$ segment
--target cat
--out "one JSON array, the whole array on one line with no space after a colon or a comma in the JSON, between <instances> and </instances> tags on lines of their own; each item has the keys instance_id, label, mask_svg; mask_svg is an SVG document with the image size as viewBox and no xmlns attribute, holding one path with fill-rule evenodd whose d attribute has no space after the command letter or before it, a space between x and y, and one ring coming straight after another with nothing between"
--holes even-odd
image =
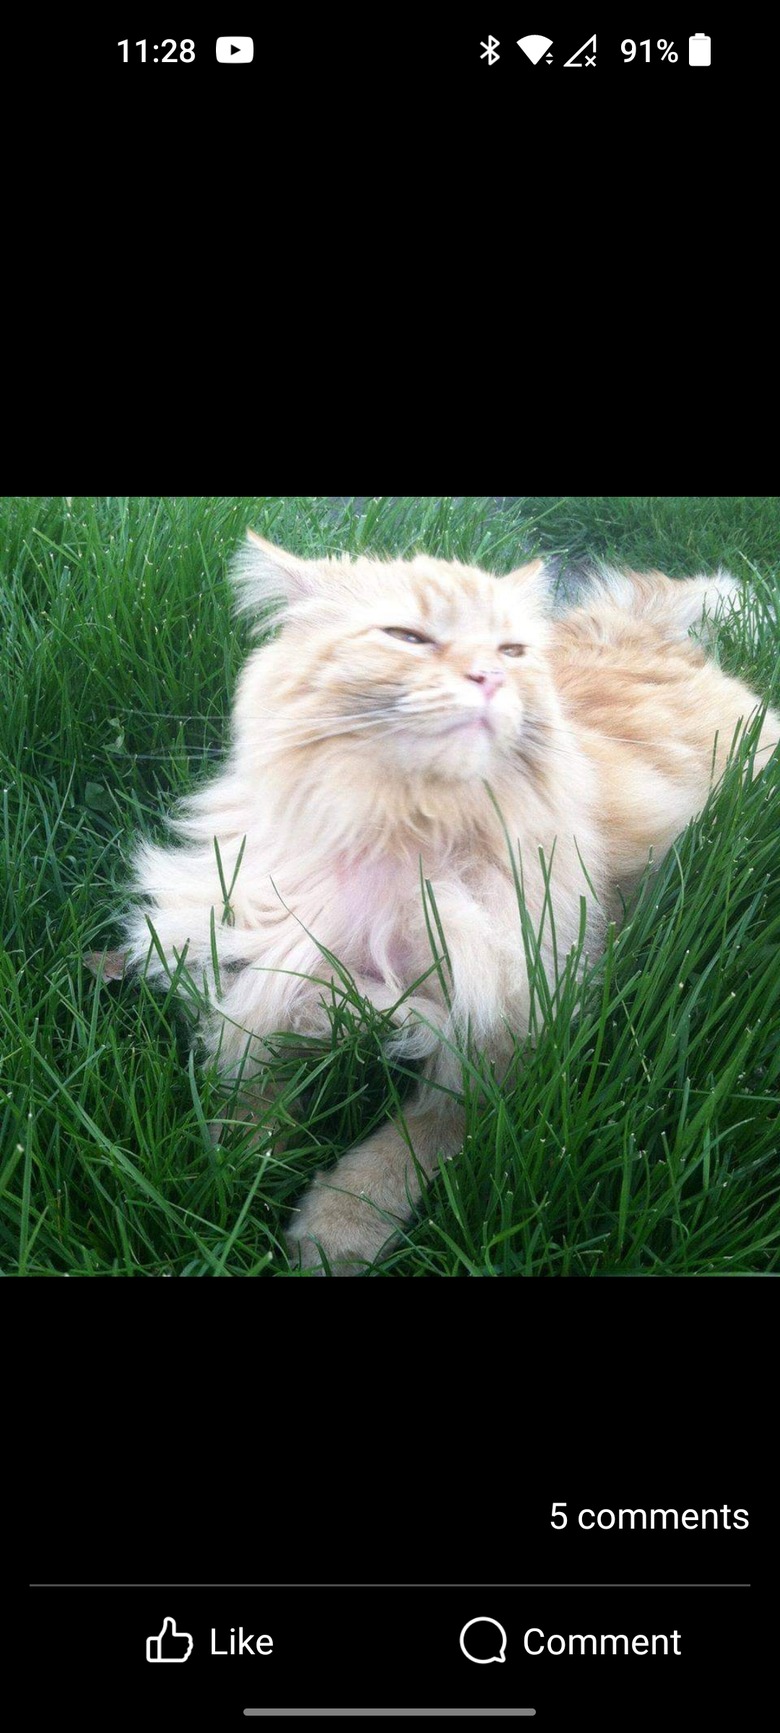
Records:
<instances>
[{"instance_id":1,"label":"cat","mask_svg":"<svg viewBox=\"0 0 780 1733\"><path fill-rule=\"evenodd\" d=\"M297 1266L312 1273L361 1274L393 1246L441 1158L455 1157L465 1135L457 1049L469 1038L502 1073L529 1024L529 987L517 900L518 878L548 976L579 940L582 897L588 909L586 950L594 956L623 899L697 812L723 769L735 730L761 703L744 683L723 673L705 651L708 617L739 603L739 587L729 575L674 581L659 573L603 571L586 597L560 618L551 613L542 561L532 561L500 579L476 567L419 554L409 560L364 557L302 559L251 533L235 567L240 608L259 619L263 641L244 666L235 699L232 749L225 771L186 800L172 823L183 847L139 846L133 876L139 901L127 923L125 961L165 985L181 957L211 999L204 1038L228 1078L240 1071L262 1091L267 1037L280 1030L329 1034L326 1001L345 990L320 945L349 970L360 994L382 1011L396 1007L393 1050L420 1062L420 1079L403 1109L316 1178L294 1212L288 1240ZM421 878L431 882L447 954L435 969ZM759 736L756 763L761 768L780 737L780 717L769 711Z\"/></svg>"}]
</instances>

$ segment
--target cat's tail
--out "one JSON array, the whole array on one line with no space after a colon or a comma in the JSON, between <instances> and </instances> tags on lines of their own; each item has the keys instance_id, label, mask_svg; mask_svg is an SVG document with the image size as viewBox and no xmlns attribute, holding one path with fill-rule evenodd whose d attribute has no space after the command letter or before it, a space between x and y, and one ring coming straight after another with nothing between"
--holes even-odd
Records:
<instances>
[{"instance_id":1,"label":"cat's tail","mask_svg":"<svg viewBox=\"0 0 780 1733\"><path fill-rule=\"evenodd\" d=\"M742 607L742 591L738 580L723 570L711 576L674 580L657 571L643 574L601 566L598 572L597 584L585 604L592 610L599 608L605 626L612 611L647 620L661 636L674 640L684 639L692 629L697 637L711 638L719 624Z\"/></svg>"}]
</instances>

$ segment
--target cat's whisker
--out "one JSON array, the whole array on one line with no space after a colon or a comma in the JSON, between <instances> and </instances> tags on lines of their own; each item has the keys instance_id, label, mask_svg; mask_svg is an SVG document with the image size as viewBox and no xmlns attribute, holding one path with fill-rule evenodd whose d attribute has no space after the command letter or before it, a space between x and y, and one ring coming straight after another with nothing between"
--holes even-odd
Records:
<instances>
[{"instance_id":1,"label":"cat's whisker","mask_svg":"<svg viewBox=\"0 0 780 1733\"><path fill-rule=\"evenodd\" d=\"M607 732L597 725L593 723L592 728L593 733L598 735L599 739L632 746L647 746L658 747L659 743L658 736L652 737L641 737L636 735L626 736L618 736ZM545 734L554 732L576 742L581 739L582 732L573 727L566 727L545 721L536 726L540 744ZM553 750L552 745L546 749ZM587 723L582 725L587 728Z\"/></svg>"},{"instance_id":2,"label":"cat's whisker","mask_svg":"<svg viewBox=\"0 0 780 1733\"><path fill-rule=\"evenodd\" d=\"M431 709L446 709L451 707L452 699L446 695L434 694L427 698L418 696L405 698L398 701L397 709L405 714L412 714L423 713Z\"/></svg>"},{"instance_id":3,"label":"cat's whisker","mask_svg":"<svg viewBox=\"0 0 780 1733\"><path fill-rule=\"evenodd\" d=\"M320 722L302 722L290 728L274 730L274 742L280 741L285 744L296 744L309 737L317 738L320 733L327 735L337 732L343 734L358 733L372 727L382 726L384 729L398 719L391 715L357 721L341 721L337 718L325 719Z\"/></svg>"},{"instance_id":4,"label":"cat's whisker","mask_svg":"<svg viewBox=\"0 0 780 1733\"><path fill-rule=\"evenodd\" d=\"M271 751L277 746L289 749L316 744L329 739L343 738L355 733L357 730L338 727L328 730L323 729L316 733L305 734L290 740L274 741L269 749ZM383 732L383 736L401 731L404 725L396 723L385 723Z\"/></svg>"},{"instance_id":5,"label":"cat's whisker","mask_svg":"<svg viewBox=\"0 0 780 1733\"><path fill-rule=\"evenodd\" d=\"M403 709L398 704L391 709L380 711L368 716L358 714L310 719L275 725L274 740L300 745L313 744L319 739L332 737L337 726L343 732L380 726L393 732L420 717L453 714L447 705ZM110 743L101 750L119 762L128 759L140 761L168 761L182 753L191 758L224 758L226 750L224 745L192 744L182 740L161 751L139 752L127 747L118 752ZM555 723L546 719L525 720L512 744L531 738L540 750L564 753L566 748L554 746L548 738L552 733L576 743L580 737L576 728ZM658 747L658 737L618 736L592 724L599 739L634 747ZM184 721L205 719L201 717L188 718L165 712L165 719ZM250 719L268 724L270 717L258 715ZM763 753L772 752L773 746L760 748ZM92 756L98 758L101 752L94 750ZM154 713L155 718L162 718L164 713Z\"/></svg>"},{"instance_id":6,"label":"cat's whisker","mask_svg":"<svg viewBox=\"0 0 780 1733\"><path fill-rule=\"evenodd\" d=\"M364 714L330 715L310 717L302 717L298 722L289 722L275 726L283 728L291 728L304 727L321 723L342 723L346 724L387 720L397 714L396 709L389 709L385 711L377 711L368 716ZM262 720L268 721L268 717Z\"/></svg>"},{"instance_id":7,"label":"cat's whisker","mask_svg":"<svg viewBox=\"0 0 780 1733\"><path fill-rule=\"evenodd\" d=\"M434 714L436 708L402 709L403 701L399 701L393 708L366 716L358 714L326 718L315 717L296 723L275 724L275 734L291 733L327 722L350 722L376 725L392 720L400 720L399 712L410 721L415 715ZM223 744L204 744L196 745L183 741L156 752L140 752L124 747L120 753L109 743L103 750L116 759L129 758L145 761L170 758L181 750L190 756L207 756L224 757L228 748ZM171 713L146 711L129 706L121 706L121 715L136 715L152 720L210 723L214 719L202 714ZM658 746L658 737L618 736L592 724L600 739L635 746ZM540 735L554 732L576 741L580 735L575 727L534 719L534 726ZM270 720L268 714L257 714L246 719L267 724ZM226 719L219 719L219 726L226 725ZM443 705L441 714L447 709Z\"/></svg>"}]
</instances>

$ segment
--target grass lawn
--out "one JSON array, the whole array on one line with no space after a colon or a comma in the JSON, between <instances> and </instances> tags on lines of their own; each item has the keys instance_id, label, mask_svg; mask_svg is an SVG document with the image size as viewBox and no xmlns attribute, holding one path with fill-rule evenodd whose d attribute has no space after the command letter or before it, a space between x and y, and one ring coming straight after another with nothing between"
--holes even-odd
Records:
<instances>
[{"instance_id":1,"label":"grass lawn","mask_svg":"<svg viewBox=\"0 0 780 1733\"><path fill-rule=\"evenodd\" d=\"M222 760L234 682L250 639L232 620L225 563L248 524L303 553L424 549L506 571L530 549L552 556L563 579L596 556L683 576L725 565L750 587L747 614L720 637L722 663L778 703L780 500L753 498L532 498L497 509L487 498L366 500L359 516L349 504L318 498L0 500L0 596L4 707L0 718L3 818L0 1087L0 1267L5 1275L292 1275L281 1235L291 1204L315 1169L329 1164L379 1117L404 1080L382 1062L381 1019L349 1015L304 1066L280 1044L281 1110L290 1123L283 1155L261 1150L237 1121L216 1145L207 1127L225 1108L218 1081L192 1054L195 1008L140 981L97 982L83 965L83 953L118 943L111 916L123 898L128 851L140 828L161 838L165 810ZM775 761L754 783L743 783L737 763L653 879L584 984L565 977L555 1005L540 1005L535 1042L501 1092L475 1057L463 1071L470 1127L465 1153L428 1190L420 1216L376 1277L771 1273L780 1259L780 856L777 819L780 767Z\"/></svg>"}]
</instances>

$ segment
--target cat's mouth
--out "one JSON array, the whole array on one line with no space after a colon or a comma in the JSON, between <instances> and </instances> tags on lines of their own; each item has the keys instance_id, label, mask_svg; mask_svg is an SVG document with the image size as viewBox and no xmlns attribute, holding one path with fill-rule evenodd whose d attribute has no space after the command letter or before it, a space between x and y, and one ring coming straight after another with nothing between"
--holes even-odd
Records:
<instances>
[{"instance_id":1,"label":"cat's mouth","mask_svg":"<svg viewBox=\"0 0 780 1733\"><path fill-rule=\"evenodd\" d=\"M468 730L476 734L485 732L492 736L496 733L492 721L488 713L476 713L451 724L439 731L443 735L448 735L454 732Z\"/></svg>"}]
</instances>

